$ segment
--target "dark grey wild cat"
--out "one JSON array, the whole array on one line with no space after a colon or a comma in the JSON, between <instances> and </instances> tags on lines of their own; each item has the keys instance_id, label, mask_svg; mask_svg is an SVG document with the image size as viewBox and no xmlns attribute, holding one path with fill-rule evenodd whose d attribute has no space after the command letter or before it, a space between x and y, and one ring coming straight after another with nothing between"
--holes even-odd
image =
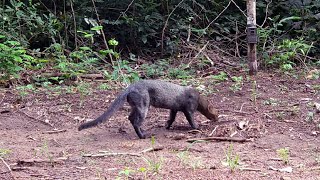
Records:
<instances>
[{"instance_id":1,"label":"dark grey wild cat","mask_svg":"<svg viewBox=\"0 0 320 180\"><path fill-rule=\"evenodd\" d=\"M106 111L101 116L94 120L83 124L79 126L78 130L89 128L97 125L107 120L120 108L124 105L126 100L132 108L129 117L129 119L135 130L138 136L142 139L146 137L143 131L140 127L146 116L150 105L160 108L170 109L170 117L166 124L166 128L169 129L175 119L177 112L179 111L183 112L191 127L195 129L198 127L194 122L193 117L194 112L197 110L210 120L218 121L218 113L205 97L201 96L198 91L191 87L182 86L159 80L141 80L131 85L121 93L118 96Z\"/></svg>"}]
</instances>

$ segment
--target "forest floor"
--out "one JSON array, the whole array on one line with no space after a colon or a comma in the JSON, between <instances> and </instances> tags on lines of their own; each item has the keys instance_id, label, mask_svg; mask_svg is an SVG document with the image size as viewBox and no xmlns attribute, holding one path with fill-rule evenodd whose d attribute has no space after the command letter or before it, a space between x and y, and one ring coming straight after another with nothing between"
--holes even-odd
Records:
<instances>
[{"instance_id":1,"label":"forest floor","mask_svg":"<svg viewBox=\"0 0 320 180\"><path fill-rule=\"evenodd\" d=\"M143 126L145 131L154 135L155 140L138 138L127 118L130 110L127 104L108 121L98 126L78 132L77 127L85 121L94 119L104 112L121 89L107 90L94 90L88 95L59 93L49 92L45 90L27 94L21 98L15 90L5 89L0 89L0 179L138 179L250 179L289 179L320 180L320 114L316 112L315 103L320 103L320 85L319 80L308 80L301 72L296 78L286 75L269 72L259 72L255 79L258 88L254 88L254 83L244 77L242 88L231 92L229 87L236 82L230 80L217 83L211 82L207 79L200 79L206 87L204 91L219 111L219 122L211 122L197 112L194 119L200 126L199 131L191 131L189 125L182 114L178 114L177 119L170 130L166 130L164 126L169 114L168 110L151 108ZM245 142L227 141L197 141L193 143L187 142L188 138L227 137L234 140L245 139ZM96 86L97 82L92 82L92 90ZM150 151L153 147L157 151Z\"/></svg>"}]
</instances>

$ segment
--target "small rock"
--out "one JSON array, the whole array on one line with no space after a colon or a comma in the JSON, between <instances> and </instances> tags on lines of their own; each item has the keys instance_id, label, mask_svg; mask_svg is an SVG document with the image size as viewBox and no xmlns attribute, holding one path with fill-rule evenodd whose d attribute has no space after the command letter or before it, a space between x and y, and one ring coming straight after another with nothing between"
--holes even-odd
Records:
<instances>
[{"instance_id":1,"label":"small rock","mask_svg":"<svg viewBox=\"0 0 320 180\"><path fill-rule=\"evenodd\" d=\"M316 136L319 134L319 131L312 131L311 135Z\"/></svg>"},{"instance_id":2,"label":"small rock","mask_svg":"<svg viewBox=\"0 0 320 180\"><path fill-rule=\"evenodd\" d=\"M249 121L241 121L238 123L238 127L241 131L242 130L246 127L248 126Z\"/></svg>"},{"instance_id":3,"label":"small rock","mask_svg":"<svg viewBox=\"0 0 320 180\"><path fill-rule=\"evenodd\" d=\"M286 172L291 173L293 169L291 168L293 167L284 167L286 168L278 169L280 172Z\"/></svg>"}]
</instances>

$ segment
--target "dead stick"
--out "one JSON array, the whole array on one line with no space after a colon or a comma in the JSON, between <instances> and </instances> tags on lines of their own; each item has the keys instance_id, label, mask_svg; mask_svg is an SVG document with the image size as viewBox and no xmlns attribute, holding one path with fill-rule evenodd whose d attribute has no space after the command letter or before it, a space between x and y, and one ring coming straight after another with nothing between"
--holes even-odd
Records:
<instances>
[{"instance_id":1,"label":"dead stick","mask_svg":"<svg viewBox=\"0 0 320 180\"><path fill-rule=\"evenodd\" d=\"M18 160L16 164L19 165L26 164L41 163L62 163L64 162L62 161L66 159L26 159L24 160Z\"/></svg>"},{"instance_id":2,"label":"dead stick","mask_svg":"<svg viewBox=\"0 0 320 180\"><path fill-rule=\"evenodd\" d=\"M185 140L188 142L203 141L213 141L211 140L220 141L225 141L240 142L251 142L254 140L250 139L238 138L222 137L207 137L203 138L197 138L189 139Z\"/></svg>"},{"instance_id":3,"label":"dead stick","mask_svg":"<svg viewBox=\"0 0 320 180\"><path fill-rule=\"evenodd\" d=\"M298 110L295 109L271 109L273 110L269 110L268 113L275 112L282 112L280 111L287 112L294 112Z\"/></svg>"},{"instance_id":4,"label":"dead stick","mask_svg":"<svg viewBox=\"0 0 320 180\"><path fill-rule=\"evenodd\" d=\"M257 169L249 168L240 168L240 170L249 171L261 171L261 169Z\"/></svg>"},{"instance_id":5,"label":"dead stick","mask_svg":"<svg viewBox=\"0 0 320 180\"><path fill-rule=\"evenodd\" d=\"M1 160L6 167L7 167L10 172L12 171L10 167L2 157L0 157Z\"/></svg>"},{"instance_id":6,"label":"dead stick","mask_svg":"<svg viewBox=\"0 0 320 180\"><path fill-rule=\"evenodd\" d=\"M107 153L103 151L100 152L102 153L94 154L84 154L83 157L99 157L114 156L125 155L132 156L136 156L140 157L142 155L138 153Z\"/></svg>"},{"instance_id":7,"label":"dead stick","mask_svg":"<svg viewBox=\"0 0 320 180\"><path fill-rule=\"evenodd\" d=\"M58 130L46 131L42 133L52 134L57 133L66 132L66 130L64 129L60 130Z\"/></svg>"},{"instance_id":8,"label":"dead stick","mask_svg":"<svg viewBox=\"0 0 320 180\"><path fill-rule=\"evenodd\" d=\"M213 135L213 134L219 126L220 125L217 125L208 136L209 136L209 137Z\"/></svg>"},{"instance_id":9,"label":"dead stick","mask_svg":"<svg viewBox=\"0 0 320 180\"><path fill-rule=\"evenodd\" d=\"M153 147L146 149L140 152L143 153L154 151L158 151L164 149L164 147L162 146L158 146L160 147Z\"/></svg>"},{"instance_id":10,"label":"dead stick","mask_svg":"<svg viewBox=\"0 0 320 180\"><path fill-rule=\"evenodd\" d=\"M206 48L209 43L209 41L207 41L207 42L199 51L195 56L194 59L198 58L198 57Z\"/></svg>"}]
</instances>

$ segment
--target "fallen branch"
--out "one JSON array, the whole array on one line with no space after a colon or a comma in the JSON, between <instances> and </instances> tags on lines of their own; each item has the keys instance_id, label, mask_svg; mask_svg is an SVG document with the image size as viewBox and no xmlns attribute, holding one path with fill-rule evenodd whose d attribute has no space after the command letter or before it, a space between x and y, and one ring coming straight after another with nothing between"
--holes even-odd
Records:
<instances>
[{"instance_id":1,"label":"fallen branch","mask_svg":"<svg viewBox=\"0 0 320 180\"><path fill-rule=\"evenodd\" d=\"M52 134L64 132L66 132L66 130L65 129L59 130L55 129L51 131L46 131L42 133Z\"/></svg>"},{"instance_id":2,"label":"fallen branch","mask_svg":"<svg viewBox=\"0 0 320 180\"><path fill-rule=\"evenodd\" d=\"M136 156L140 157L142 155L138 153L113 153L102 151L100 152L102 153L94 154L84 154L83 157L100 157L113 156L117 156L121 155L128 156Z\"/></svg>"},{"instance_id":3,"label":"fallen branch","mask_svg":"<svg viewBox=\"0 0 320 180\"><path fill-rule=\"evenodd\" d=\"M61 158L57 159L32 159L18 160L16 164L13 165L17 165L20 166L25 164L32 165L38 163L63 163L63 160L67 159L65 158Z\"/></svg>"},{"instance_id":4,"label":"fallen branch","mask_svg":"<svg viewBox=\"0 0 320 180\"><path fill-rule=\"evenodd\" d=\"M98 157L115 156L135 156L139 157L142 156L143 153L145 153L153 151L158 151L164 149L164 147L163 146L159 146L157 147L153 147L145 149L138 153L121 152L113 152L103 151L99 151L99 153L97 154L84 154L83 157Z\"/></svg>"},{"instance_id":5,"label":"fallen branch","mask_svg":"<svg viewBox=\"0 0 320 180\"><path fill-rule=\"evenodd\" d=\"M240 168L240 170L247 171L261 171L261 169L247 168Z\"/></svg>"},{"instance_id":6,"label":"fallen branch","mask_svg":"<svg viewBox=\"0 0 320 180\"><path fill-rule=\"evenodd\" d=\"M157 151L163 150L165 148L163 146L160 146L156 147L152 147L144 150L139 153L144 153L148 152Z\"/></svg>"},{"instance_id":7,"label":"fallen branch","mask_svg":"<svg viewBox=\"0 0 320 180\"><path fill-rule=\"evenodd\" d=\"M186 141L190 143L197 141L214 141L212 140L219 141L224 141L239 142L251 142L254 140L252 139L238 138L222 137L206 137L202 138L198 138L188 139Z\"/></svg>"}]
</instances>

